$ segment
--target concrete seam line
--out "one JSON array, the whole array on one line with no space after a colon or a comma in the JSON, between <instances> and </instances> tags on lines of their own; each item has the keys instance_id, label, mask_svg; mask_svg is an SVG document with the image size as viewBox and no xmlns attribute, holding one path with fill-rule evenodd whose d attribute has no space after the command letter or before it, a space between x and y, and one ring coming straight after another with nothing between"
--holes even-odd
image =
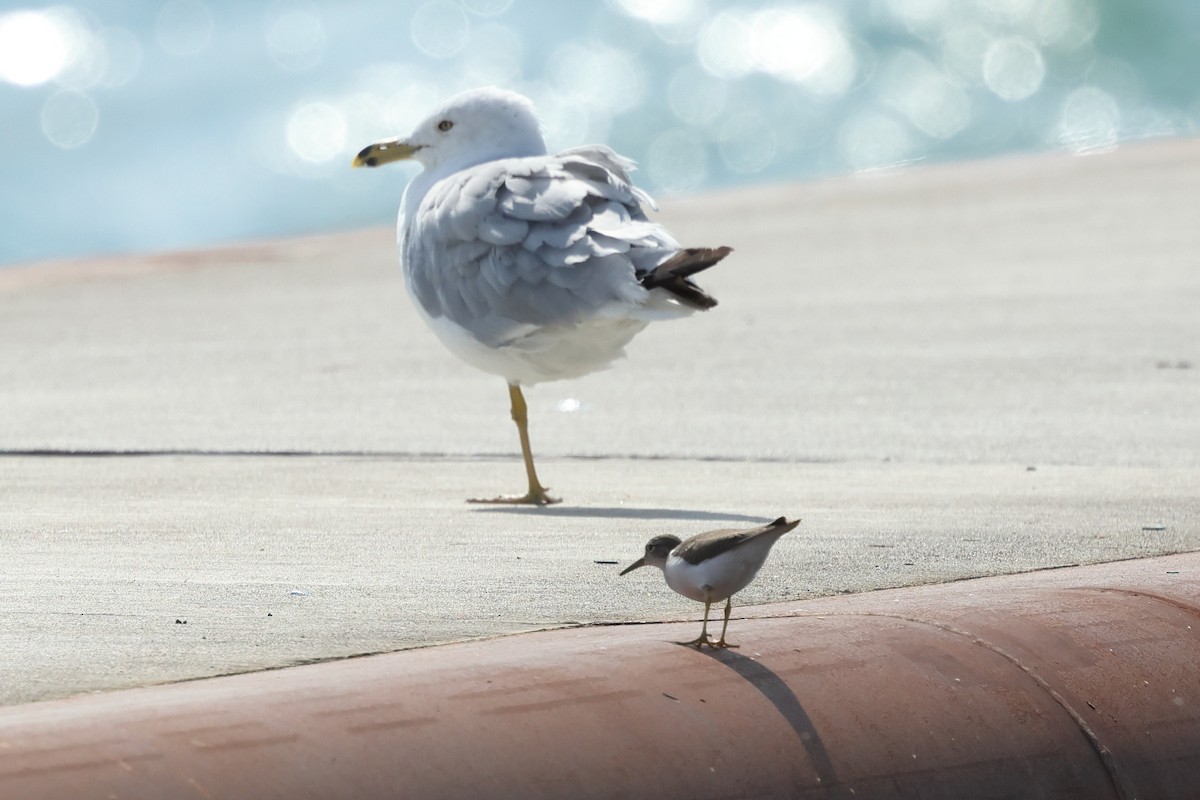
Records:
<instances>
[{"instance_id":1,"label":"concrete seam line","mask_svg":"<svg viewBox=\"0 0 1200 800\"><path fill-rule=\"evenodd\" d=\"M342 458L389 459L407 462L433 461L448 462L499 461L520 457L520 453L500 452L482 452L460 453L384 450L254 449L152 448L74 448L36 448L0 449L0 457L61 458L153 457L290 458ZM841 460L797 457L756 457L701 455L619 453L597 454L567 453L545 458L549 461L580 462L609 461L688 462L734 464L782 464L809 465L846 463Z\"/></svg>"},{"instance_id":2,"label":"concrete seam line","mask_svg":"<svg viewBox=\"0 0 1200 800\"><path fill-rule=\"evenodd\" d=\"M626 620L600 620L584 622L554 624L528 631L479 637L485 639L522 635L548 630L663 625L700 621L700 615L680 615L658 619ZM868 612L818 611L799 611L775 614L731 615L730 621L817 618L833 616L887 616ZM1109 587L1062 587L1070 591L1112 592L1154 599L1200 617L1200 607L1193 606L1179 599L1138 590ZM1076 563L1043 567L996 575L968 576L923 585L923 587L948 585L969 581L1009 577L1085 566ZM741 608L761 608L777 604L786 604L816 600L830 600L840 595L830 594L801 598L794 600L772 601L747 605ZM888 586L855 593L859 596L910 587ZM1108 565L1141 560L1136 557L1100 562L1086 566ZM379 651L384 652L399 652L413 648L403 648L399 651ZM1178 553L1173 555L1187 555L1190 553ZM372 655L376 653L364 653L359 655Z\"/></svg>"},{"instance_id":3,"label":"concrete seam line","mask_svg":"<svg viewBox=\"0 0 1200 800\"><path fill-rule=\"evenodd\" d=\"M1068 587L1073 591L1084 591L1102 593L1117 593L1134 597L1142 597L1163 603L1184 611L1194 616L1200 617L1200 608L1192 605L1182 600L1168 596L1135 589L1127 589L1115 587L1089 587L1080 586L1076 587Z\"/></svg>"},{"instance_id":4,"label":"concrete seam line","mask_svg":"<svg viewBox=\"0 0 1200 800\"><path fill-rule=\"evenodd\" d=\"M902 620L910 623L932 627L954 635L966 638L975 644L990 650L1011 663L1027 675L1063 709L1077 726L1099 758L1120 800L1134 800L1135 796L1122 782L1110 751L1100 742L1099 738L1079 712L1072 707L1069 702L1033 670L1013 654L969 631L961 629L947 623L896 614L872 612L838 612L827 616L875 617Z\"/></svg>"}]
</instances>

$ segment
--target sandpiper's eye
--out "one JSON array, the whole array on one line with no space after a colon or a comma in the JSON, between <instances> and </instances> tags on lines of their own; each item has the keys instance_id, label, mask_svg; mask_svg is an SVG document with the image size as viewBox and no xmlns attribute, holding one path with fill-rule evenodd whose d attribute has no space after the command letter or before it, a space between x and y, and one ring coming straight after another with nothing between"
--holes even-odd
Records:
<instances>
[{"instance_id":1,"label":"sandpiper's eye","mask_svg":"<svg viewBox=\"0 0 1200 800\"><path fill-rule=\"evenodd\" d=\"M651 544L647 544L645 548L646 552L651 552L653 549L653 545Z\"/></svg>"},{"instance_id":2,"label":"sandpiper's eye","mask_svg":"<svg viewBox=\"0 0 1200 800\"><path fill-rule=\"evenodd\" d=\"M454 123L449 120L442 120L437 126L438 130L442 132L447 132L453 127Z\"/></svg>"}]
</instances>

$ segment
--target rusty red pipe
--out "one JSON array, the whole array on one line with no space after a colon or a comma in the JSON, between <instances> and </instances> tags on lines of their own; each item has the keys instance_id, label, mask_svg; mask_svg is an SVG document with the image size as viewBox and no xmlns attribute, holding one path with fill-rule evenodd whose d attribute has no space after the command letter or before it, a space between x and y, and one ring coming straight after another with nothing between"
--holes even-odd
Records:
<instances>
[{"instance_id":1,"label":"rusty red pipe","mask_svg":"<svg viewBox=\"0 0 1200 800\"><path fill-rule=\"evenodd\" d=\"M740 651L702 652L670 643L694 635L695 622L563 630L0 709L0 798L341 798L620 797L701 798L769 796L827 798L1196 798L1200 794L1200 557L1196 554L763 607L730 624Z\"/></svg>"}]
</instances>

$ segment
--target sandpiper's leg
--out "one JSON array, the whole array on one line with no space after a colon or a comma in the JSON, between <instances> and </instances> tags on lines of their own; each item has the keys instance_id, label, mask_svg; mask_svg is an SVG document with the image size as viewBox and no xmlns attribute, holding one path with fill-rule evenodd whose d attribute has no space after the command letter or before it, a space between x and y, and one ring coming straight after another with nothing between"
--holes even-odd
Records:
<instances>
[{"instance_id":1,"label":"sandpiper's leg","mask_svg":"<svg viewBox=\"0 0 1200 800\"><path fill-rule=\"evenodd\" d=\"M694 646L699 648L706 644L711 646L713 644L709 638L707 632L707 624L711 603L705 602L705 611L701 634L697 639L678 643L683 645Z\"/></svg>"},{"instance_id":2,"label":"sandpiper's leg","mask_svg":"<svg viewBox=\"0 0 1200 800\"><path fill-rule=\"evenodd\" d=\"M523 496L504 496L488 499L470 499L468 503L549 505L562 501L549 495L546 488L541 485L536 474L529 440L527 406L519 385L511 382L509 388L511 403L511 417L517 425L528 482L528 492Z\"/></svg>"},{"instance_id":3,"label":"sandpiper's leg","mask_svg":"<svg viewBox=\"0 0 1200 800\"><path fill-rule=\"evenodd\" d=\"M720 639L711 645L715 648L737 648L737 645L728 644L725 639L726 632L731 612L731 597L728 598L724 612L724 621L721 633Z\"/></svg>"}]
</instances>

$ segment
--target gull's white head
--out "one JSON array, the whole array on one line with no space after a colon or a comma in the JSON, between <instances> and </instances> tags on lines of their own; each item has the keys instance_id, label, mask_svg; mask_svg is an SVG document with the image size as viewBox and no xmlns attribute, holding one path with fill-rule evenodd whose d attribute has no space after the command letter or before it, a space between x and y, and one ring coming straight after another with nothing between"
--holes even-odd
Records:
<instances>
[{"instance_id":1,"label":"gull's white head","mask_svg":"<svg viewBox=\"0 0 1200 800\"><path fill-rule=\"evenodd\" d=\"M547 150L532 103L529 99L517 93L493 87L485 87L466 91L451 97L429 114L407 137L373 144L363 149L354 159L353 166L377 166L397 160L410 159L417 161L428 171L436 171L443 175L489 161L507 158L543 155Z\"/></svg>"}]
</instances>

